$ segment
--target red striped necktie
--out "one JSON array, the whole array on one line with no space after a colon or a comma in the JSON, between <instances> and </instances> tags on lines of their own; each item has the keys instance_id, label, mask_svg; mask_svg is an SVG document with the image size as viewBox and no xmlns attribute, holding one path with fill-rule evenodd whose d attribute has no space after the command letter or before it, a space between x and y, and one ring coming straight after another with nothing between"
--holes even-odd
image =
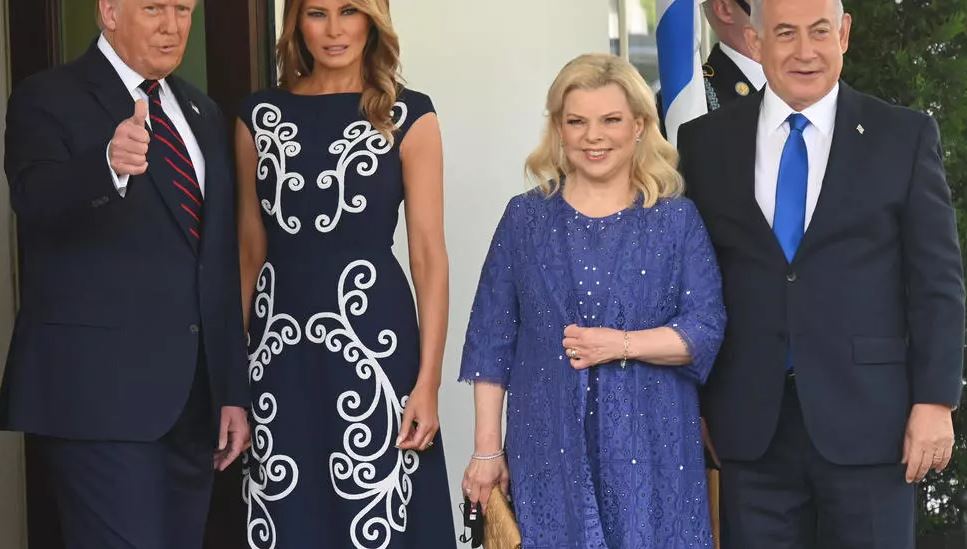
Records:
<instances>
[{"instance_id":1,"label":"red striped necktie","mask_svg":"<svg viewBox=\"0 0 967 549\"><path fill-rule=\"evenodd\" d=\"M163 166L151 166L153 172L170 182L179 202L180 210L177 214L178 220L189 234L196 240L200 239L203 214L203 197L194 166L184 141L174 125L163 109L160 97L161 86L157 80L145 80L139 87L149 96L149 116L152 135L149 147L156 148L159 157L163 159Z\"/></svg>"}]
</instances>

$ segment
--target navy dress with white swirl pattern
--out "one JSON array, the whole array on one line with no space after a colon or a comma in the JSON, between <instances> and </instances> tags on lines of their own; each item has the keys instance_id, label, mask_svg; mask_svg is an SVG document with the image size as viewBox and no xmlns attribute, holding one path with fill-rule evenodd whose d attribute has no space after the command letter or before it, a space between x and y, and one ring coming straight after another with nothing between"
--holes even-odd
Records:
<instances>
[{"instance_id":1,"label":"navy dress with white swirl pattern","mask_svg":"<svg viewBox=\"0 0 967 549\"><path fill-rule=\"evenodd\" d=\"M251 316L249 356L252 391L253 447L245 462L244 496L248 505L248 544L253 549L365 548L455 548L443 447L438 434L434 446L425 452L401 451L394 447L407 397L417 378L419 366L419 334L410 285L391 249L403 192L400 146L413 122L434 110L428 96L404 89L394 107L395 139L391 144L360 114L358 93L300 96L281 90L266 90L247 98L240 112L253 137L258 151L257 190L268 241L267 260L259 275Z\"/></svg>"}]
</instances>

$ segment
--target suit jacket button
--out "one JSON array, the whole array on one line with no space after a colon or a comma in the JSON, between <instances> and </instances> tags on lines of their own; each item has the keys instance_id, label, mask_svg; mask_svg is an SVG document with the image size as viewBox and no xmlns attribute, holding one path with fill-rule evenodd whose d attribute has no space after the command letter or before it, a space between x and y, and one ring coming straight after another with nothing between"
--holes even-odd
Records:
<instances>
[{"instance_id":1,"label":"suit jacket button","mask_svg":"<svg viewBox=\"0 0 967 549\"><path fill-rule=\"evenodd\" d=\"M787 273L786 278L787 282L792 283L796 282L798 278L796 273L794 272L791 272Z\"/></svg>"},{"instance_id":2,"label":"suit jacket button","mask_svg":"<svg viewBox=\"0 0 967 549\"><path fill-rule=\"evenodd\" d=\"M191 324L189 327L189 332L193 334L198 334L200 331L200 327L196 324Z\"/></svg>"}]
</instances>

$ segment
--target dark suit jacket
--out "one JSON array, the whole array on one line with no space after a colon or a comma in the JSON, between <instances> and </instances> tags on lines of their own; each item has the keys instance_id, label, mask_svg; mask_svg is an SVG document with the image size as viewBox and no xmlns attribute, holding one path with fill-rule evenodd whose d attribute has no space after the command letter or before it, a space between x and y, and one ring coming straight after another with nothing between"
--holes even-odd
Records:
<instances>
[{"instance_id":1,"label":"dark suit jacket","mask_svg":"<svg viewBox=\"0 0 967 549\"><path fill-rule=\"evenodd\" d=\"M684 125L678 137L687 189L704 217L718 255L729 321L723 346L708 383L703 405L716 449L723 459L753 460L763 456L775 432L783 392L787 351L791 357L805 424L816 448L830 461L840 464L896 463L900 457L906 420L912 403L957 404L961 394L965 310L962 264L950 194L945 178L938 129L932 117L892 105L840 85L835 128L828 165L815 213L794 259L789 265L754 197L757 124L762 92Z\"/></svg>"},{"instance_id":2,"label":"dark suit jacket","mask_svg":"<svg viewBox=\"0 0 967 549\"><path fill-rule=\"evenodd\" d=\"M203 237L196 250L173 215L178 203L171 184L148 173L130 178L125 198L120 196L112 181L105 151L118 123L133 115L133 100L114 69L95 45L76 62L27 78L11 95L8 111L5 168L17 217L21 266L21 299L0 398L0 428L63 438L110 440L156 440L172 427L186 402L200 356L208 371L213 406L248 404L247 369L241 315L238 251L235 231L233 170L221 112L209 98L176 76L168 78L205 157L206 172Z\"/></svg>"}]
</instances>

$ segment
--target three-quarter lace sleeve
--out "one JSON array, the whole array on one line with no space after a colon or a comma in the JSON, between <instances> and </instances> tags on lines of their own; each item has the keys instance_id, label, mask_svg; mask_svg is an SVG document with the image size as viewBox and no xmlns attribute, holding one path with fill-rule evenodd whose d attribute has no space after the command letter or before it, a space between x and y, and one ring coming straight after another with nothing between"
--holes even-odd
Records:
<instances>
[{"instance_id":1,"label":"three-quarter lace sleeve","mask_svg":"<svg viewBox=\"0 0 967 549\"><path fill-rule=\"evenodd\" d=\"M721 278L713 247L701 217L692 203L687 201L688 207L684 209L685 217L683 227L685 237L682 249L684 254L681 281L679 288L679 312L665 325L676 331L685 343L692 357L692 362L680 369L682 373L692 378L699 383L704 383L708 377L723 339L726 321L726 314L722 295Z\"/></svg>"},{"instance_id":2,"label":"three-quarter lace sleeve","mask_svg":"<svg viewBox=\"0 0 967 549\"><path fill-rule=\"evenodd\" d=\"M519 315L517 293L513 273L512 206L508 205L496 229L490 248L483 266L471 313L464 346L459 380L471 382L484 381L507 386L509 381L511 365L513 361L519 324Z\"/></svg>"}]
</instances>

